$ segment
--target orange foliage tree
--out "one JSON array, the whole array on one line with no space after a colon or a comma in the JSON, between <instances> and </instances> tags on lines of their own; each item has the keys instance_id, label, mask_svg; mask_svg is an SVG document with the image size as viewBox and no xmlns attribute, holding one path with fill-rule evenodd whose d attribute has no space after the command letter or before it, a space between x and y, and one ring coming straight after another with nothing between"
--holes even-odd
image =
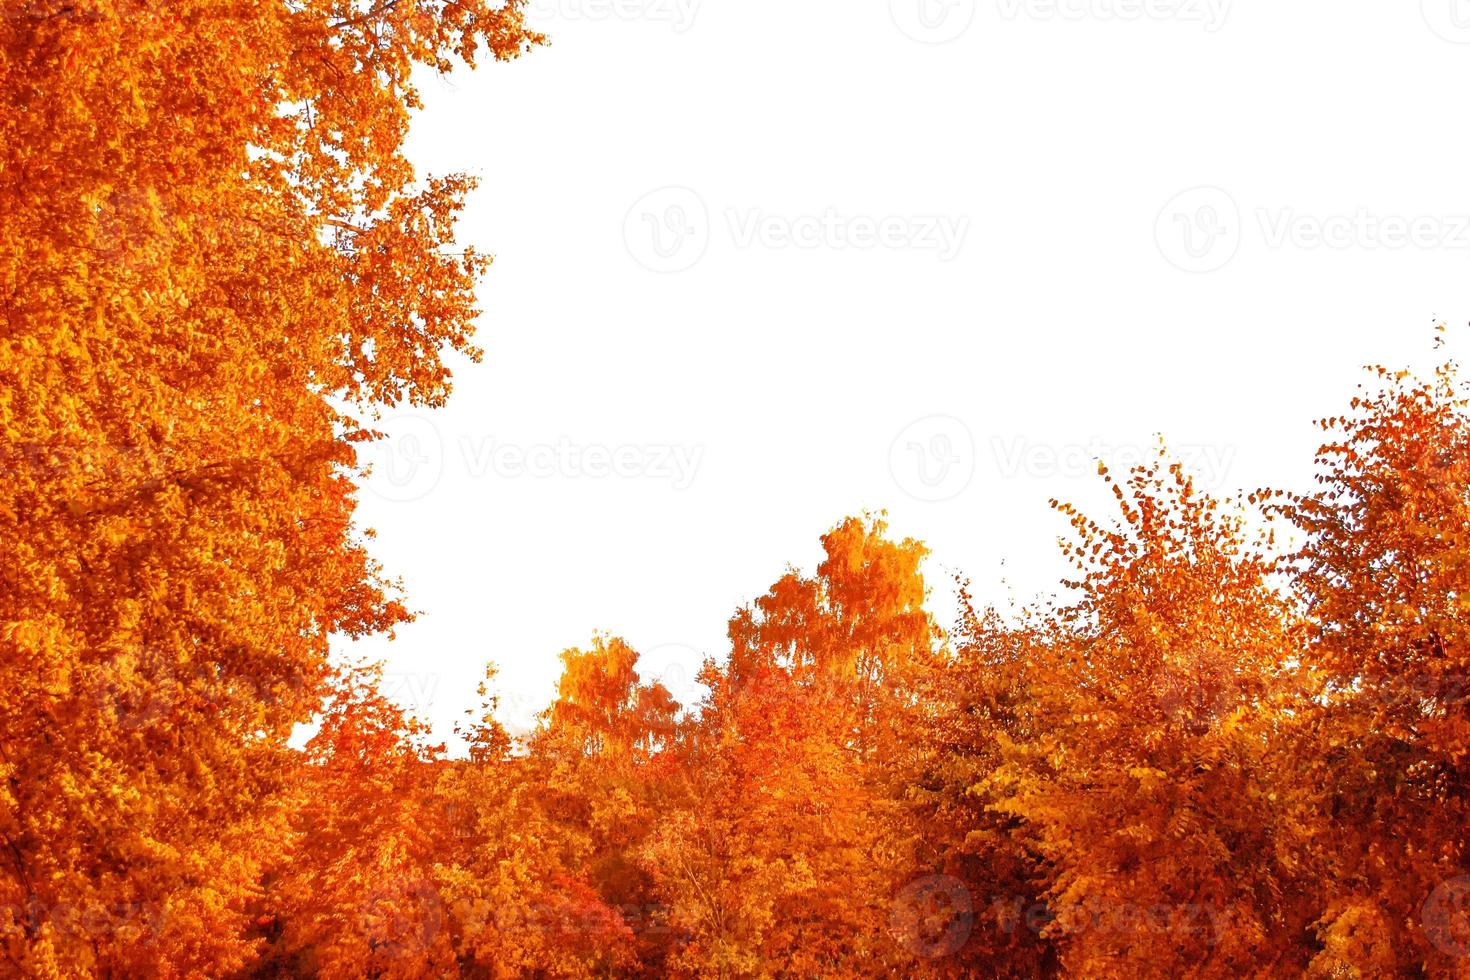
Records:
<instances>
[{"instance_id":1,"label":"orange foliage tree","mask_svg":"<svg viewBox=\"0 0 1470 980\"><path fill-rule=\"evenodd\" d=\"M0 778L0 973L12 976L973 976L1470 976L1470 762L1470 401L1453 363L1426 379L1380 370L1342 416L1325 421L1316 492L1219 502L1162 458L1109 482L1118 517L1100 522L1067 505L1070 596L1005 615L970 603L950 636L930 616L921 543L891 539L882 520L851 518L829 530L814 574L792 570L729 621L729 656L706 662L704 702L686 707L638 675L635 649L610 636L565 653L558 695L528 739L509 737L487 692L457 760L378 691L374 669L331 668L328 641L388 630L409 617L354 527L357 456L383 406L444 402L452 353L473 358L474 284L488 260L452 241L468 178L418 179L402 151L419 71L516 56L543 39L526 28L519 0L0 0ZM1267 526L1290 522L1301 544L1282 557ZM320 727L303 752L286 745L295 726L316 716Z\"/></svg>"},{"instance_id":2,"label":"orange foliage tree","mask_svg":"<svg viewBox=\"0 0 1470 980\"><path fill-rule=\"evenodd\" d=\"M975 611L967 586L961 589L961 614L950 648L919 674L914 692L920 706L908 734L907 751L894 769L912 841L911 880L899 894L894 925L926 971L943 976L978 975L1028 977L1055 973L1055 949L1041 934L1049 919L1043 894L1047 881L1021 819L998 806L1007 793L989 779L1003 763L1005 747L1034 743L1044 723L1029 682L1038 644L1031 630L1009 626L995 610Z\"/></svg>"},{"instance_id":3,"label":"orange foliage tree","mask_svg":"<svg viewBox=\"0 0 1470 980\"><path fill-rule=\"evenodd\" d=\"M1280 968L1278 961L1300 947L1276 941L1287 926L1280 896L1292 886L1289 824L1282 816L1267 753L1279 705L1279 677L1293 658L1293 622L1287 602L1272 586L1268 541L1252 541L1244 514L1198 492L1177 464L1135 468L1124 483L1111 483L1121 519L1104 525L1063 504L1076 536L1064 549L1079 569L1075 602L1040 617L1027 648L1026 683L1032 720L1018 735L1000 730L1001 762L982 782L998 810L1021 821L1015 831L1040 860L1046 907L1042 932L1055 943L1064 969L1079 976L1106 973L1125 962L1136 976L1239 975Z\"/></svg>"},{"instance_id":4,"label":"orange foliage tree","mask_svg":"<svg viewBox=\"0 0 1470 980\"><path fill-rule=\"evenodd\" d=\"M272 937L270 954L258 969L263 974L333 977L412 977L443 973L456 963L446 930L441 928L444 912L433 870L444 849L443 822L423 819L431 810L437 766L444 747L425 745L426 728L380 694L381 669L343 670L327 704L318 731L307 744L295 787L293 856L268 881L263 914L257 923Z\"/></svg>"},{"instance_id":5,"label":"orange foliage tree","mask_svg":"<svg viewBox=\"0 0 1470 980\"><path fill-rule=\"evenodd\" d=\"M475 723L465 732L470 748L468 759L446 764L437 782L433 804L424 808L422 818L439 823L445 831L434 871L445 913L441 924L454 944L460 971L467 975L569 977L604 975L633 962L631 933L619 910L607 904L584 869L590 848L584 832L559 820L545 794L553 790L538 762L527 757L494 718L496 703L488 682L480 690L485 699Z\"/></svg>"},{"instance_id":6,"label":"orange foliage tree","mask_svg":"<svg viewBox=\"0 0 1470 980\"><path fill-rule=\"evenodd\" d=\"M774 974L858 976L880 974L897 950L887 934L890 890L904 842L882 764L899 733L895 724L907 672L930 655L939 634L924 607L926 592L919 566L925 552L915 541L887 541L882 523L848 519L822 538L826 556L812 578L792 571L730 622L731 653L724 669L708 663L702 677L712 690L701 709L687 764L689 802L666 813L643 856L684 939L671 961L680 975L757 976Z\"/></svg>"},{"instance_id":7,"label":"orange foliage tree","mask_svg":"<svg viewBox=\"0 0 1470 980\"><path fill-rule=\"evenodd\" d=\"M0 764L0 951L7 970L48 975L225 973L246 966L258 944L242 927L266 869L290 836L280 806L291 779L284 739L318 704L326 677L328 637L381 631L406 618L352 529L354 442L368 437L373 404L442 402L450 386L443 349L472 355L473 283L487 261L472 250L451 251L453 219L471 182L458 176L420 182L401 152L417 67L447 71L453 59L512 58L539 39L522 25L522 0L184 0L5 0L0 23L0 453Z\"/></svg>"},{"instance_id":8,"label":"orange foliage tree","mask_svg":"<svg viewBox=\"0 0 1470 980\"><path fill-rule=\"evenodd\" d=\"M1404 975L1423 969L1446 976L1470 965L1470 926L1464 901L1470 890L1466 828L1470 826L1470 415L1465 388L1451 362L1426 379L1376 368L1377 388L1361 390L1347 413L1321 423L1331 440L1319 451L1318 491L1284 500L1279 509L1305 532L1305 543L1296 556L1295 579L1313 630L1302 657L1315 671L1320 693L1304 708L1295 761L1302 823L1313 831L1308 857L1319 884L1321 950L1311 965L1315 974L1331 977L1349 972Z\"/></svg>"}]
</instances>

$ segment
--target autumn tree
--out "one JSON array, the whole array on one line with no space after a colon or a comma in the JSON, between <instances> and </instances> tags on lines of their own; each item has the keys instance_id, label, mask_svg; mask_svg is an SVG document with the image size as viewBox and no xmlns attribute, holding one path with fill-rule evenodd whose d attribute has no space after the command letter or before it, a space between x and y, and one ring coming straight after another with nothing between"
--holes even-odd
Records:
<instances>
[{"instance_id":1,"label":"autumn tree","mask_svg":"<svg viewBox=\"0 0 1470 980\"><path fill-rule=\"evenodd\" d=\"M587 650L569 649L561 655L563 670L556 697L529 742L528 776L535 781L548 816L578 843L582 873L604 903L624 918L641 962L659 962L668 949L670 933L646 872L636 861L636 854L674 800L668 798L674 787L670 779L679 749L678 703L661 683L643 681L635 670L639 655L621 638L598 636Z\"/></svg>"},{"instance_id":2,"label":"autumn tree","mask_svg":"<svg viewBox=\"0 0 1470 980\"><path fill-rule=\"evenodd\" d=\"M420 178L403 153L418 73L515 57L542 39L524 25L522 0L0 0L0 975L49 977L791 976L1464 976L1470 973L1470 806L1470 398L1452 363L1426 379L1382 370L1325 429L1317 492L1222 503L1163 460L1108 479L1118 514L1100 522L1067 505L1067 594L1008 616L969 604L949 637L928 612L921 543L891 539L882 520L851 518L829 530L814 574L791 570L729 621L729 657L705 664L706 701L685 714L663 686L639 678L634 648L608 635L565 653L557 697L523 743L497 725L489 686L457 760L381 693L374 669L332 669L331 642L390 630L411 617L354 523L360 449L375 440L384 408L445 402L453 358L476 359L474 286L489 260L454 240L454 222L474 182L461 175ZM1291 562L1280 562L1265 520L1284 516L1303 536ZM293 730L315 717L320 728L302 752L287 747Z\"/></svg>"},{"instance_id":3,"label":"autumn tree","mask_svg":"<svg viewBox=\"0 0 1470 980\"><path fill-rule=\"evenodd\" d=\"M1463 908L1467 880L1466 826L1470 826L1470 498L1470 419L1465 386L1452 362L1425 379L1380 368L1352 401L1348 412L1320 423L1329 440L1318 451L1318 490L1282 501L1280 510L1295 522L1306 538L1296 558L1296 581L1313 629L1303 657L1321 678L1321 694L1306 707L1298 759L1302 806L1313 832L1309 857L1320 884L1320 950L1311 967L1319 975L1414 973L1455 976L1470 951Z\"/></svg>"},{"instance_id":4,"label":"autumn tree","mask_svg":"<svg viewBox=\"0 0 1470 980\"><path fill-rule=\"evenodd\" d=\"M948 646L916 677L915 698L921 710L910 713L905 742L908 751L898 759L894 774L911 837L909 881L901 892L895 922L900 941L916 955L915 969L943 976L1031 977L1056 974L1055 945L1041 934L1051 920L1043 894L1048 882L1041 859L1030 846L1024 820L998 806L1009 794L991 778L1006 760L1006 746L1033 744L1042 734L1043 719L1031 687L1046 656L1026 619L1011 625L995 609L975 610L967 584L962 586L960 617Z\"/></svg>"},{"instance_id":5,"label":"autumn tree","mask_svg":"<svg viewBox=\"0 0 1470 980\"><path fill-rule=\"evenodd\" d=\"M1268 533L1252 532L1246 511L1198 492L1180 466L1159 461L1110 484L1120 516L1102 524L1069 505L1058 504L1074 533L1063 549L1076 565L1075 600L1046 611L1031 627L1027 688L1032 719L1019 729L996 726L1004 762L979 784L995 810L1021 821L1015 831L1039 857L1045 885L1042 933L1056 944L1063 969L1074 975L1238 976L1292 968L1301 951L1305 923L1290 923L1281 898L1292 887L1293 835L1267 756L1278 711L1278 693L1296 651L1290 606L1271 581L1275 564Z\"/></svg>"},{"instance_id":6,"label":"autumn tree","mask_svg":"<svg viewBox=\"0 0 1470 980\"><path fill-rule=\"evenodd\" d=\"M558 696L521 752L494 719L495 698L483 687L486 703L469 731L470 759L451 766L439 783L439 796L455 815L455 840L446 848L440 873L462 964L501 976L529 975L575 977L631 971L637 964L657 961L662 930L648 903L646 877L630 858L660 813L656 758L672 732L677 706L661 685L641 683L633 669L638 656L620 639L597 637L588 651L567 650Z\"/></svg>"},{"instance_id":7,"label":"autumn tree","mask_svg":"<svg viewBox=\"0 0 1470 980\"><path fill-rule=\"evenodd\" d=\"M487 261L471 249L451 249L454 217L471 182L460 176L419 181L402 153L417 69L446 72L455 60L512 59L538 38L523 27L522 0L187 0L159 5L127 0L5 0L0 32L0 436L0 743L0 949L7 971L51 975L228 973L249 963L257 946L246 919L266 865L290 836L280 807L293 767L282 751L293 725L310 717L324 689L329 637L381 631L404 619L352 526L356 444L370 437L374 405L441 403L449 389L446 349L472 356L473 284Z\"/></svg>"},{"instance_id":8,"label":"autumn tree","mask_svg":"<svg viewBox=\"0 0 1470 980\"><path fill-rule=\"evenodd\" d=\"M424 818L434 812L434 783L444 746L427 745L428 729L381 694L381 667L345 668L338 675L317 732L306 746L294 787L291 852L269 879L260 922L273 940L262 975L333 977L416 977L447 972L456 965L434 870L444 845L442 822Z\"/></svg>"},{"instance_id":9,"label":"autumn tree","mask_svg":"<svg viewBox=\"0 0 1470 980\"><path fill-rule=\"evenodd\" d=\"M902 954L887 932L898 849L903 842L880 760L890 741L898 678L937 641L919 568L925 551L918 543L889 541L882 522L848 519L822 538L826 555L813 577L792 571L730 621L731 654L722 668L710 663L702 675L711 690L702 708L689 762L690 803L667 814L643 854L686 940L670 962L676 973L701 976L874 975Z\"/></svg>"}]
</instances>

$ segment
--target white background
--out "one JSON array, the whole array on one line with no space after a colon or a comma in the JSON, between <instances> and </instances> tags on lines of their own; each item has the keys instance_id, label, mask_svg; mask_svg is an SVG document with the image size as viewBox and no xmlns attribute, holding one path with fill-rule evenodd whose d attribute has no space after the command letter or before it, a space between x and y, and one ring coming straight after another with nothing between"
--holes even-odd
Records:
<instances>
[{"instance_id":1,"label":"white background","mask_svg":"<svg viewBox=\"0 0 1470 980\"><path fill-rule=\"evenodd\" d=\"M701 655L725 653L725 621L792 565L812 567L823 531L847 514L886 509L894 532L927 541L937 615L951 616L950 574L969 574L981 601L1025 600L1050 589L1060 572L1053 495L1103 505L1093 457L1127 464L1163 433L1213 490L1308 487L1316 417L1344 410L1365 363L1428 364L1434 322L1463 325L1470 258L1469 132L1462 119L1470 72L1470 3L1459 1L1034 0L539 0L532 16L554 43L516 62L425 80L410 149L423 174L466 171L483 178L461 225L461 240L497 255L481 291L484 365L461 365L449 408L389 416L377 474L362 495L361 522L378 530L374 550L423 615L396 638L343 651L386 658L390 692L449 737L488 661L499 665L506 720L521 728L551 698L560 651L604 630L625 636L683 694ZM967 233L941 250L928 230L940 218ZM620 472L603 474L596 453L617 450ZM683 453L683 478L665 455Z\"/></svg>"}]
</instances>

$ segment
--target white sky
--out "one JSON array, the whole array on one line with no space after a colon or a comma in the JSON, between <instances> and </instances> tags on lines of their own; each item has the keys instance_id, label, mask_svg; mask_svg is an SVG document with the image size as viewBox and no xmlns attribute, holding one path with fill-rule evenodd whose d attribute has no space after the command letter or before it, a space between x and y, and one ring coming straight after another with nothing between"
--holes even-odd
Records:
<instances>
[{"instance_id":1,"label":"white sky","mask_svg":"<svg viewBox=\"0 0 1470 980\"><path fill-rule=\"evenodd\" d=\"M499 664L506 720L522 724L551 698L561 650L604 630L625 636L677 690L703 653L724 654L726 619L793 564L812 567L823 531L847 514L887 508L894 531L929 543L937 612L948 615L946 568L968 572L982 601L1048 591L1059 573L1050 496L1099 501L1093 454L1126 463L1162 431L1215 488L1304 487L1318 436L1310 420L1344 408L1365 362L1425 363L1435 320L1465 321L1470 267L1470 130L1460 123L1470 70L1470 3L1174 0L739 0L540 0L533 16L554 42L517 62L427 80L409 151L424 174L466 170L484 179L461 224L461 239L498 257L482 288L484 364L460 366L450 407L389 420L398 484L380 466L359 512L391 574L402 576L419 622L354 650L386 658L392 693L448 738L490 660Z\"/></svg>"}]
</instances>

